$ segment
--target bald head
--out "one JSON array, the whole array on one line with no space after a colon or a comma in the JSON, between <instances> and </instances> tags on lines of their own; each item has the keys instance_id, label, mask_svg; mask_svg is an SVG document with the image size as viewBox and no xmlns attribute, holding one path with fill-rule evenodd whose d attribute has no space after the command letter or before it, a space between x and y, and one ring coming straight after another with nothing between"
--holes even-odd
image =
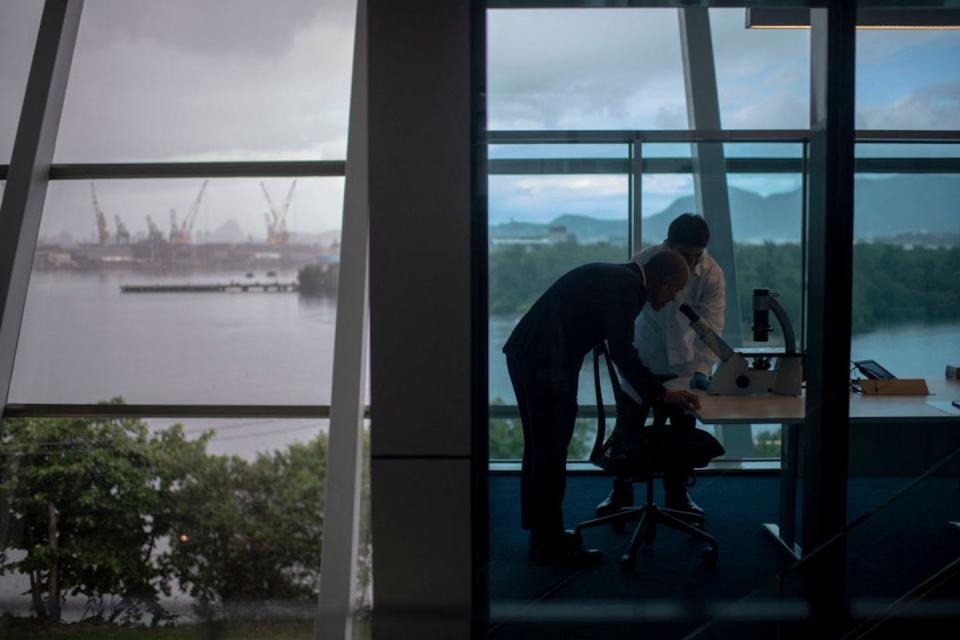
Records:
<instances>
[{"instance_id":1,"label":"bald head","mask_svg":"<svg viewBox=\"0 0 960 640\"><path fill-rule=\"evenodd\" d=\"M666 249L655 253L643 266L646 281L647 301L654 309L658 310L674 299L679 292L685 287L690 276L689 268L685 259L677 252Z\"/></svg>"}]
</instances>

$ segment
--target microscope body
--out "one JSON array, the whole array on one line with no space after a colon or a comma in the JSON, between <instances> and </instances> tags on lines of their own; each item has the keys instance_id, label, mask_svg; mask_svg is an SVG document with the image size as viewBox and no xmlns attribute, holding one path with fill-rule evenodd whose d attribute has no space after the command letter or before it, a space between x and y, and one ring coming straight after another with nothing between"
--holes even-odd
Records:
<instances>
[{"instance_id":1,"label":"microscope body","mask_svg":"<svg viewBox=\"0 0 960 640\"><path fill-rule=\"evenodd\" d=\"M784 332L785 352L755 353L743 353L732 350L688 305L681 305L680 310L691 320L691 326L705 344L720 358L721 362L711 380L707 393L713 395L751 395L755 394L800 395L803 381L802 355L796 351L795 338L792 327L784 309L767 289L755 289L753 298L754 323L753 328L755 341L766 341L770 330L769 321L769 310L773 310Z\"/></svg>"}]
</instances>

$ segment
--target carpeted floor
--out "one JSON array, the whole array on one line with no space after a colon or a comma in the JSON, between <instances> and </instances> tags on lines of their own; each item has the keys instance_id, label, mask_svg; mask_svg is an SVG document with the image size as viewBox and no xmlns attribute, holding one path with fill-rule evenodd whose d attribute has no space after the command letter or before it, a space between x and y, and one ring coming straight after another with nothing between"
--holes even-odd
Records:
<instances>
[{"instance_id":1,"label":"carpeted floor","mask_svg":"<svg viewBox=\"0 0 960 640\"><path fill-rule=\"evenodd\" d=\"M618 532L607 526L584 531L585 544L602 549L605 555L602 565L582 571L529 560L525 533L519 527L519 476L498 474L490 478L490 533L491 555L487 570L491 608L490 638L686 637L775 637L782 629L778 621L804 615L803 603L789 598L796 590L796 572L788 570L792 563L762 531L762 522L777 522L779 477L775 475L703 475L690 493L707 512L706 529L720 540L720 559L712 569L702 564L701 545L679 532L660 527L654 546L642 549L634 572L624 572L618 560L628 544L631 530ZM960 531L949 526L947 520L960 520L960 478L931 478L911 487L909 478L851 478L848 488L849 521L870 514L848 535L848 589L854 609L865 615L887 612L892 602L941 571L960 559ZM603 476L579 475L569 477L564 509L568 527L592 517L594 505L606 495L611 481ZM927 595L927 602L945 598L948 604L960 602L955 576ZM656 499L663 497L657 485Z\"/></svg>"}]
</instances>

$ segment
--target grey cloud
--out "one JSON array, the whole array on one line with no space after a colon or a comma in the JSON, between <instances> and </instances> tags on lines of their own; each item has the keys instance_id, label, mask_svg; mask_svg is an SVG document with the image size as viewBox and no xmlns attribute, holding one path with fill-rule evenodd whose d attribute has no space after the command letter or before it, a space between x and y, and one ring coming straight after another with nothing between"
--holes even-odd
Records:
<instances>
[{"instance_id":1,"label":"grey cloud","mask_svg":"<svg viewBox=\"0 0 960 640\"><path fill-rule=\"evenodd\" d=\"M515 126L513 122L539 121L540 126L552 126L579 116L590 122L604 119L629 120L632 112L631 99L635 93L650 90L660 91L664 79L681 72L677 31L676 11L670 10L629 10L511 11L490 12L488 32L488 68L491 126ZM683 97L681 84L672 89Z\"/></svg>"},{"instance_id":2,"label":"grey cloud","mask_svg":"<svg viewBox=\"0 0 960 640\"><path fill-rule=\"evenodd\" d=\"M107 28L95 45L78 44L67 95L56 156L57 160L97 162L158 160L225 159L330 158L344 156L352 54L353 29L319 15L284 36L284 51L273 56L248 56L181 45L183 40L164 40L114 38L106 25L91 21L88 33Z\"/></svg>"},{"instance_id":3,"label":"grey cloud","mask_svg":"<svg viewBox=\"0 0 960 640\"><path fill-rule=\"evenodd\" d=\"M491 128L683 128L687 127L678 17L676 9L632 10L513 11L491 12L489 30L489 121ZM750 119L772 127L795 127L800 119L805 121L808 98L809 34L803 31L749 31L744 28L743 9L710 11L722 113L726 124Z\"/></svg>"},{"instance_id":4,"label":"grey cloud","mask_svg":"<svg viewBox=\"0 0 960 640\"><path fill-rule=\"evenodd\" d=\"M346 25L352 22L352 13L356 1L326 0L98 0L85 3L80 38L80 46L96 46L119 41L154 41L200 52L246 56L279 55L288 45L293 35L301 28L319 17Z\"/></svg>"},{"instance_id":5,"label":"grey cloud","mask_svg":"<svg viewBox=\"0 0 960 640\"><path fill-rule=\"evenodd\" d=\"M960 82L940 83L921 89L906 97L885 105L862 106L857 109L856 118L856 127L864 129L960 129Z\"/></svg>"}]
</instances>

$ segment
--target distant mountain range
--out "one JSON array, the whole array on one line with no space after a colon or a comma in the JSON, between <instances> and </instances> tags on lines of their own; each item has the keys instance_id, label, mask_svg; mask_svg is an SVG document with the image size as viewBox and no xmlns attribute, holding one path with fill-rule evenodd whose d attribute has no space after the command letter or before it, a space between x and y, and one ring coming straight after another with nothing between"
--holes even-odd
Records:
<instances>
[{"instance_id":1,"label":"distant mountain range","mask_svg":"<svg viewBox=\"0 0 960 640\"><path fill-rule=\"evenodd\" d=\"M960 177L938 175L902 175L884 179L857 178L855 196L855 238L863 240L919 233L960 234ZM731 188L729 192L734 236L738 242L799 242L801 230L801 190L764 196L743 189ZM579 215L563 214L546 224L513 221L490 226L490 238L516 238L545 236L551 227L562 226L581 243L604 241L625 244L627 231L624 219L608 220ZM666 237L668 224L680 213L695 210L694 196L686 196L676 200L661 212L643 219L644 240L659 241Z\"/></svg>"}]
</instances>

